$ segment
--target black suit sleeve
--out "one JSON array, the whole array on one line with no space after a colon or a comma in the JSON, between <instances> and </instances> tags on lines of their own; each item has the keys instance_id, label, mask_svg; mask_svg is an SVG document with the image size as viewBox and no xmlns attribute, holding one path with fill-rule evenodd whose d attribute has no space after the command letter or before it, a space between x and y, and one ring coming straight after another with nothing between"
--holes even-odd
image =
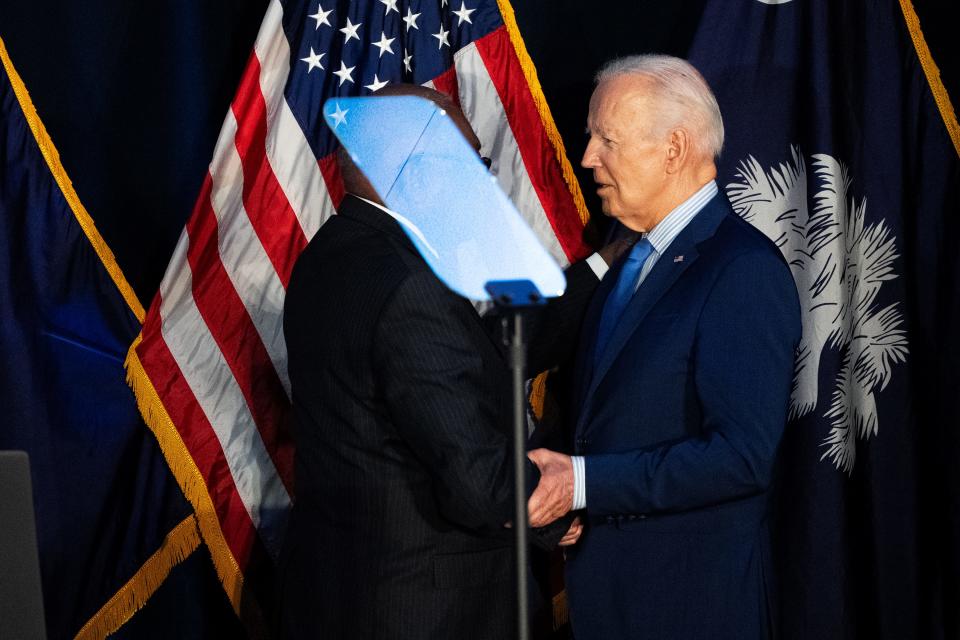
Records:
<instances>
[{"instance_id":1,"label":"black suit sleeve","mask_svg":"<svg viewBox=\"0 0 960 640\"><path fill-rule=\"evenodd\" d=\"M503 530L503 524L513 518L513 479L509 437L497 426L503 399L498 396L499 387L489 376L503 375L503 371L484 370L484 360L478 352L478 338L487 339L470 306L450 292L428 271L405 278L380 317L374 351L374 362L392 420L403 438L434 477L434 491L444 517L466 528ZM528 488L536 485L538 474L528 475Z\"/></svg>"},{"instance_id":2,"label":"black suit sleeve","mask_svg":"<svg viewBox=\"0 0 960 640\"><path fill-rule=\"evenodd\" d=\"M528 353L528 373L532 376L563 363L571 361L575 352L581 326L587 307L598 284L599 280L588 263L583 260L566 268L567 287L563 296L553 299L543 308L535 312L531 317L530 343Z\"/></svg>"},{"instance_id":3,"label":"black suit sleeve","mask_svg":"<svg viewBox=\"0 0 960 640\"><path fill-rule=\"evenodd\" d=\"M528 374L532 376L551 368L572 362L586 309L600 280L587 262L583 260L566 268L567 287L563 296L552 300L531 317L530 344L528 355ZM530 540L539 547L549 550L555 548L569 528L577 513L571 512L547 526L534 530ZM551 428L541 423L528 444L529 449L543 447L559 451L568 451L569 447L565 441L560 424L553 424ZM550 377L554 378L558 372L553 372Z\"/></svg>"}]
</instances>

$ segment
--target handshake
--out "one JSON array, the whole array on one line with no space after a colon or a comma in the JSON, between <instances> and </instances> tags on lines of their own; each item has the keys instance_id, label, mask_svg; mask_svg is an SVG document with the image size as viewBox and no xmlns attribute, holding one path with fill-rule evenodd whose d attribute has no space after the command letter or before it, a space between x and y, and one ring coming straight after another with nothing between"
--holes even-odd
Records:
<instances>
[{"instance_id":1,"label":"handshake","mask_svg":"<svg viewBox=\"0 0 960 640\"><path fill-rule=\"evenodd\" d=\"M543 527L566 515L573 508L574 483L573 464L570 456L542 448L529 451L526 456L539 468L541 477L528 502L528 514L531 527ZM570 546L577 542L583 530L581 519L578 515L572 522L569 528L559 543L560 546Z\"/></svg>"}]
</instances>

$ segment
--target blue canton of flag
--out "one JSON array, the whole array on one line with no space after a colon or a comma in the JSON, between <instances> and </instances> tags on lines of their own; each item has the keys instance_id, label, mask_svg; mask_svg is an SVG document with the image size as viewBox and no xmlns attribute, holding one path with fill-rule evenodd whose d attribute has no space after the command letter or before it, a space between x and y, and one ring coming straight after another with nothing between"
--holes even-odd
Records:
<instances>
[{"instance_id":1,"label":"blue canton of flag","mask_svg":"<svg viewBox=\"0 0 960 640\"><path fill-rule=\"evenodd\" d=\"M299 47L291 52L292 73L285 92L289 104L307 132L316 157L324 157L335 149L335 140L321 119L319 107L329 97L369 95L390 83L402 82L420 84L431 83L453 66L454 57L462 48L502 26L503 21L495 3L481 0L452 0L458 8L447 6L447 2L405 2L401 0L377 0L365 3L327 0L327 2L305 4L289 2L284 4L283 28L290 41L299 43Z\"/></svg>"}]
</instances>

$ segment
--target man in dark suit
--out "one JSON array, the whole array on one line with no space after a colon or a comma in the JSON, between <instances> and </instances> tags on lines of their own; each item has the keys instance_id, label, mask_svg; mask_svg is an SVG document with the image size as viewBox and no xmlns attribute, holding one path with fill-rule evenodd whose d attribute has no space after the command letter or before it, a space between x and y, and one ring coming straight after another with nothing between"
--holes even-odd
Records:
<instances>
[{"instance_id":1,"label":"man in dark suit","mask_svg":"<svg viewBox=\"0 0 960 640\"><path fill-rule=\"evenodd\" d=\"M325 223L299 258L287 292L284 321L292 387L296 457L296 497L281 562L281 624L285 638L511 638L516 631L513 534L505 525L513 518L510 377L501 349L469 302L451 292L436 277L346 153L339 154L347 193L336 216ZM398 86L381 93L426 96L445 110L476 149L480 144L458 107L446 96L422 87ZM568 303L582 312L598 280L585 264L568 270ZM558 529L533 532L532 539L546 546L574 541L580 530L566 521ZM531 464L528 486L536 485L536 468Z\"/></svg>"},{"instance_id":2,"label":"man in dark suit","mask_svg":"<svg viewBox=\"0 0 960 640\"><path fill-rule=\"evenodd\" d=\"M786 421L795 347L801 334L799 303L792 275L775 245L733 213L725 196L716 189L714 160L722 146L723 128L717 103L705 81L688 62L667 56L639 56L615 61L599 72L588 120L590 140L581 164L593 170L605 213L644 236L625 259L613 267L594 294L583 324L575 372L575 455L571 457L541 449L530 453L544 475L529 504L532 525L541 525L571 510L584 509L585 529L578 543L567 552L567 594L576 640L619 638L762 638L771 635L771 570L767 511L774 461Z\"/></svg>"}]
</instances>

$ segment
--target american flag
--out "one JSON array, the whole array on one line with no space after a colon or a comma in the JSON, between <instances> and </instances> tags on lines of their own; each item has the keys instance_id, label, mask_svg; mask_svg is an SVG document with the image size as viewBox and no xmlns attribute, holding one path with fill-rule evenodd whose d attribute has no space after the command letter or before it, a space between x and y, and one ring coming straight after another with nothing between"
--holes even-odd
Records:
<instances>
[{"instance_id":1,"label":"american flag","mask_svg":"<svg viewBox=\"0 0 960 640\"><path fill-rule=\"evenodd\" d=\"M272 0L222 130L199 197L127 361L129 378L142 409L184 491L193 504L219 576L238 612L245 570L255 556L277 558L293 493L293 449L288 428L290 393L281 317L286 287L297 256L344 195L334 155L335 140L323 121L321 106L328 97L367 95L394 81L427 84L456 98L482 142L481 154L491 159L500 183L549 252L563 265L587 253L580 236L587 213L507 0L328 0L305 2Z\"/></svg>"}]
</instances>

